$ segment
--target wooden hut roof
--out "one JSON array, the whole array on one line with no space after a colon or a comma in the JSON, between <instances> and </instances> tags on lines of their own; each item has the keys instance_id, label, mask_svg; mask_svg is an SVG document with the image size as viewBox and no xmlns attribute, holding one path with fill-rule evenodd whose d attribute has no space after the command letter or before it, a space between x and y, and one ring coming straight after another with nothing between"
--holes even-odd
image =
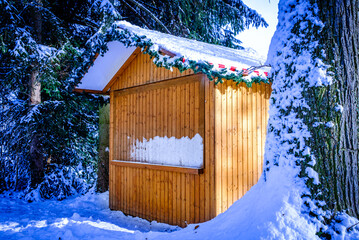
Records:
<instances>
[{"instance_id":1,"label":"wooden hut roof","mask_svg":"<svg viewBox=\"0 0 359 240\"><path fill-rule=\"evenodd\" d=\"M152 55L155 64L160 67L164 67L170 69L175 67L181 70L192 69L196 72L203 72L212 80L214 79L219 82L223 79L230 79L238 83L244 82L250 85L254 82L268 82L268 68L263 68L264 59L259 56L253 49L245 49L239 50L175 36L152 30L144 29L133 25L125 21L120 21L116 23L116 37L107 44L108 51L95 59L94 64L88 71L76 89L95 91L104 93L110 88L109 83L118 70L125 66L127 61L140 52L139 48L146 54Z\"/></svg>"}]
</instances>

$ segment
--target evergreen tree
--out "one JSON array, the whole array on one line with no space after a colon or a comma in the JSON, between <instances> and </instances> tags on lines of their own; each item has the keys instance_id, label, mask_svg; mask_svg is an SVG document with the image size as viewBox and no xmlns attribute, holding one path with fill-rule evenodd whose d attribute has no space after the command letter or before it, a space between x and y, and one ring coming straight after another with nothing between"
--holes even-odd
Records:
<instances>
[{"instance_id":1,"label":"evergreen tree","mask_svg":"<svg viewBox=\"0 0 359 240\"><path fill-rule=\"evenodd\" d=\"M253 27L268 26L265 21L256 11L249 8L240 0L206 0L202 1L184 0L165 1L161 0L142 1L138 0L114 0L115 7L125 20L139 26L145 27L179 36L191 38L210 43L218 44L235 48L240 48L240 41L234 37L235 35L252 25Z\"/></svg>"},{"instance_id":2,"label":"evergreen tree","mask_svg":"<svg viewBox=\"0 0 359 240\"><path fill-rule=\"evenodd\" d=\"M30 199L37 198L36 194L40 192L41 197L56 197L61 199L77 191L81 191L91 185L95 179L95 175L86 169L96 164L97 146L98 105L103 99L96 96L76 94L72 92L91 62L92 58L98 49L89 39L105 24L119 17L115 13L111 15L111 4L102 5L96 2L92 3L88 1L11 1L1 0L0 7L2 14L0 18L0 50L1 68L0 97L2 105L1 114L0 136L1 140L0 179L1 190L12 188L20 190L26 188L28 193L35 189L33 193L28 195ZM86 185L89 180L90 185Z\"/></svg>"}]
</instances>

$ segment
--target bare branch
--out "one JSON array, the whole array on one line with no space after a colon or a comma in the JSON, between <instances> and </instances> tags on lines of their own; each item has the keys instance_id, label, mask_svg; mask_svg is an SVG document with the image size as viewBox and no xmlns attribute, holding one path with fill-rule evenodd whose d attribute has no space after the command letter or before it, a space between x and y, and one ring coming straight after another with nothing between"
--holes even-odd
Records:
<instances>
[{"instance_id":1,"label":"bare branch","mask_svg":"<svg viewBox=\"0 0 359 240\"><path fill-rule=\"evenodd\" d=\"M141 20L147 27L149 29L151 29L151 27L148 23L140 14L141 13L139 13L130 5L125 1L127 0L123 0L123 1L128 8L138 16Z\"/></svg>"},{"instance_id":2,"label":"bare branch","mask_svg":"<svg viewBox=\"0 0 359 240\"><path fill-rule=\"evenodd\" d=\"M171 33L163 23L149 10L144 6L135 0L127 0L129 1L136 5L138 7L142 10L146 12L160 25L161 25L161 26L168 34L172 34Z\"/></svg>"},{"instance_id":3,"label":"bare branch","mask_svg":"<svg viewBox=\"0 0 359 240\"><path fill-rule=\"evenodd\" d=\"M354 227L358 225L359 225L359 222L351 226L346 229L348 231Z\"/></svg>"}]
</instances>

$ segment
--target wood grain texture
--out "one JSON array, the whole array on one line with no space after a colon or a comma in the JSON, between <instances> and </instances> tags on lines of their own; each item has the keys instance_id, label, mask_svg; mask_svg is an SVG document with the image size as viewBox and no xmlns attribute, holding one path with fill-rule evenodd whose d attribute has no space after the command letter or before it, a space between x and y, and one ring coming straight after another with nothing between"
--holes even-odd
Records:
<instances>
[{"instance_id":1,"label":"wood grain texture","mask_svg":"<svg viewBox=\"0 0 359 240\"><path fill-rule=\"evenodd\" d=\"M331 53L326 55L326 63L330 63L336 73L331 87L327 89L324 95L329 99L317 97L318 93L314 92L307 97L312 101L319 99L322 104L318 110L326 113L322 116L323 121L333 121L335 126L329 131L326 130L324 134L318 130L314 129L311 132L317 141L312 143L311 148L315 150L317 162L316 167L321 184L321 191L328 207L335 212L344 211L354 217L359 218L359 107L359 8L359 0L329 0L327 1L317 1L320 11L320 17L324 24L324 31L320 36L326 52ZM333 110L325 107L337 104L343 107L339 117L337 119L328 113ZM320 115L316 113L314 116L317 118ZM312 108L316 107L316 102Z\"/></svg>"},{"instance_id":2,"label":"wood grain texture","mask_svg":"<svg viewBox=\"0 0 359 240\"><path fill-rule=\"evenodd\" d=\"M204 75L191 75L180 78L137 86L111 92L114 97L116 111L113 110L114 128L112 128L112 137L113 145L116 139L121 139L117 145L113 147L113 157L110 165L113 170L111 178L115 186L116 191L109 192L111 196L120 194L123 196L118 196L121 200L112 204L112 208L120 210L127 214L137 216L151 220L155 220L183 226L189 223L206 221L214 217L211 204L215 202L206 199L206 195L211 196L210 189L206 186L208 181L213 181L214 175L208 176L212 172L201 169L162 166L151 164L143 164L136 162L136 158L130 157L130 149L136 140L148 139L156 136L165 137L163 136L180 138L186 136L193 138L195 134L200 134L204 140L203 145L207 143L206 138L213 139L212 132L205 132L205 102L210 100L206 93L209 89L209 84ZM213 160L211 155L204 153L204 164L210 170L213 166ZM213 120L206 123L213 124ZM210 202L205 205L206 201Z\"/></svg>"},{"instance_id":3,"label":"wood grain texture","mask_svg":"<svg viewBox=\"0 0 359 240\"><path fill-rule=\"evenodd\" d=\"M106 91L111 87L111 91L121 89L137 86L143 85L148 83L152 83L164 80L193 74L193 70L187 70L181 73L178 69L174 68L173 71L163 68L159 68L155 65L147 54L142 54L136 50L126 63L115 75L112 79L110 83L105 87Z\"/></svg>"},{"instance_id":4,"label":"wood grain texture","mask_svg":"<svg viewBox=\"0 0 359 240\"><path fill-rule=\"evenodd\" d=\"M110 203L111 209L121 210L125 213L150 220L155 220L184 227L188 224L207 221L224 211L256 182L261 172L269 96L271 90L269 85L259 85L250 90L242 84L238 86L229 81L217 86L204 75L188 71L181 73L177 70L171 71L156 67L147 55L139 54L116 78L111 87L111 105L110 162ZM203 139L204 153L203 169L188 169L159 166L152 164L139 164L136 159L144 156L131 156L131 146L138 140L149 139L156 136L181 138L185 136L192 138L198 132Z\"/></svg>"},{"instance_id":5,"label":"wood grain texture","mask_svg":"<svg viewBox=\"0 0 359 240\"><path fill-rule=\"evenodd\" d=\"M119 166L136 168L147 169L152 169L162 171L171 172L175 172L193 174L200 174L204 173L202 168L197 168L181 167L164 165L135 162L129 161L113 160L112 163L114 165Z\"/></svg>"},{"instance_id":6,"label":"wood grain texture","mask_svg":"<svg viewBox=\"0 0 359 240\"><path fill-rule=\"evenodd\" d=\"M215 178L216 214L223 212L237 200L245 194L258 180L261 174L266 130L268 117L269 99L271 90L270 85L262 84L254 84L251 89L242 84L237 85L231 81L227 81L222 84L217 85L215 89Z\"/></svg>"}]
</instances>

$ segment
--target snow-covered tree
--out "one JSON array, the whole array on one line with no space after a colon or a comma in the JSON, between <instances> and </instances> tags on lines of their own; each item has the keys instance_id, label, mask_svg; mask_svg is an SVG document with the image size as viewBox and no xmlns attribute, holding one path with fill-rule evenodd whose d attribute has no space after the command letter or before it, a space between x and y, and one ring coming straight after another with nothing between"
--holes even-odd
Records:
<instances>
[{"instance_id":1,"label":"snow-covered tree","mask_svg":"<svg viewBox=\"0 0 359 240\"><path fill-rule=\"evenodd\" d=\"M269 182L278 177L278 168L287 173L280 180L291 182L296 188L292 197L300 196L299 202L301 206L296 210L316 226L316 232L318 236L325 238L338 233L345 234L338 226L349 214L355 217L359 217L358 138L358 98L358 41L358 1L352 1L332 0L328 1L300 0L282 0L279 4L279 10L278 25L271 44L268 61L272 66L273 90L271 98L270 114L266 147L264 169L264 179Z\"/></svg>"},{"instance_id":2,"label":"snow-covered tree","mask_svg":"<svg viewBox=\"0 0 359 240\"><path fill-rule=\"evenodd\" d=\"M100 4L96 1L47 1L43 0L29 1L12 1L0 0L0 8L2 13L0 17L0 74L1 78L0 87L1 110L0 137L1 141L0 178L1 190L10 189L27 189L29 200L38 196L63 198L77 191L82 191L93 183L95 176L88 167L96 164L98 129L98 104L103 99L96 96L76 94L72 92L74 86L78 84L83 74L88 68L95 54L102 46L97 45L97 38L92 41L91 37L115 19L119 18L119 14L111 9L112 5L105 2Z\"/></svg>"}]
</instances>

